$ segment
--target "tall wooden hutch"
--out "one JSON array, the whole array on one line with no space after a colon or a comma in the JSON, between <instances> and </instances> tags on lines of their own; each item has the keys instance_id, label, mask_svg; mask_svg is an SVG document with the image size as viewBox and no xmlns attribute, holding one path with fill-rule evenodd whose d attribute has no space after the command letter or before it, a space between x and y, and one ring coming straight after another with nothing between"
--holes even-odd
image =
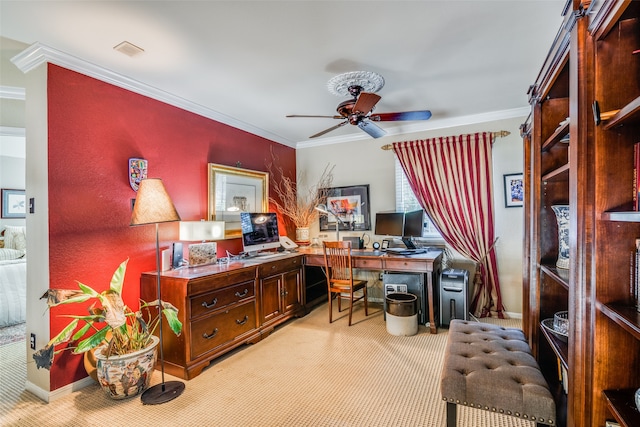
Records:
<instances>
[{"instance_id":1,"label":"tall wooden hutch","mask_svg":"<svg viewBox=\"0 0 640 427\"><path fill-rule=\"evenodd\" d=\"M524 141L525 211L523 325L533 351L550 385L557 404L559 426L604 426L607 419L625 426L640 426L640 415L633 402L633 392L640 387L640 314L636 310L630 289L635 239L640 237L640 212L633 209L634 144L640 142L640 1L620 0L568 0L564 12L564 21L536 80L528 91L532 112L521 130ZM558 237L556 218L551 206L558 204L569 205L570 266L568 270L556 268ZM569 337L566 343L540 325L560 311L568 311Z\"/></svg>"}]
</instances>

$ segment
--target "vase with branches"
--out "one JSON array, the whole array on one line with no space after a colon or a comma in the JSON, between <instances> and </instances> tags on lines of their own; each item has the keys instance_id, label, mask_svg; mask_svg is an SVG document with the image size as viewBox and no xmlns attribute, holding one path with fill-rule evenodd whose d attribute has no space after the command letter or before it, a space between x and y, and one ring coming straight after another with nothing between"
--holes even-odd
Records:
<instances>
[{"instance_id":1,"label":"vase with branches","mask_svg":"<svg viewBox=\"0 0 640 427\"><path fill-rule=\"evenodd\" d=\"M315 207L326 199L327 192L333 181L333 172L334 166L327 165L317 181L310 185L305 185L305 176L299 172L296 181L287 175L278 162L278 158L272 150L271 154L272 158L267 166L272 184L272 189L277 197L269 197L269 201L275 206L277 210L290 219L296 228L296 242L301 243L309 243L308 229L316 217L317 213ZM306 229L306 238L299 235L299 230Z\"/></svg>"}]
</instances>

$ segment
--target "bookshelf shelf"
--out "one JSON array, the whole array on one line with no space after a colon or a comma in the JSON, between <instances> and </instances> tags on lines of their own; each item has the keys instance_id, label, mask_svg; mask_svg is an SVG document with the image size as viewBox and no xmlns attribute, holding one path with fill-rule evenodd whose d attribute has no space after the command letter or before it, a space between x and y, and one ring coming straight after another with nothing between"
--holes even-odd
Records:
<instances>
[{"instance_id":1,"label":"bookshelf shelf","mask_svg":"<svg viewBox=\"0 0 640 427\"><path fill-rule=\"evenodd\" d=\"M553 181L558 180L556 181L568 180L570 167L569 163L563 165L558 168L553 170L542 176L541 181Z\"/></svg>"},{"instance_id":2,"label":"bookshelf shelf","mask_svg":"<svg viewBox=\"0 0 640 427\"><path fill-rule=\"evenodd\" d=\"M560 142L561 139L566 136L569 132L569 121L565 121L565 122L561 124L547 140L543 143L542 148L542 152L547 151Z\"/></svg>"},{"instance_id":3,"label":"bookshelf shelf","mask_svg":"<svg viewBox=\"0 0 640 427\"><path fill-rule=\"evenodd\" d=\"M554 265L541 264L540 267L541 271L552 278L561 285L567 290L569 290L569 280L568 271L556 268Z\"/></svg>"},{"instance_id":4,"label":"bookshelf shelf","mask_svg":"<svg viewBox=\"0 0 640 427\"><path fill-rule=\"evenodd\" d=\"M547 341L562 364L564 368L568 370L568 344L558 338L552 334L548 331L540 323L540 329Z\"/></svg>"},{"instance_id":5,"label":"bookshelf shelf","mask_svg":"<svg viewBox=\"0 0 640 427\"><path fill-rule=\"evenodd\" d=\"M634 401L634 397L635 389L616 389L614 390L604 390L603 393L609 409L621 426L626 427L631 427L640 425L640 413L636 407Z\"/></svg>"},{"instance_id":6,"label":"bookshelf shelf","mask_svg":"<svg viewBox=\"0 0 640 427\"><path fill-rule=\"evenodd\" d=\"M631 334L637 339L640 340L640 314L635 307L628 305L616 303L612 303L606 304L598 303L597 306L602 313L624 329Z\"/></svg>"},{"instance_id":7,"label":"bookshelf shelf","mask_svg":"<svg viewBox=\"0 0 640 427\"><path fill-rule=\"evenodd\" d=\"M609 120L604 124L604 128L608 130L625 124L636 124L640 123L640 96L632 101L626 105L616 114Z\"/></svg>"},{"instance_id":8,"label":"bookshelf shelf","mask_svg":"<svg viewBox=\"0 0 640 427\"><path fill-rule=\"evenodd\" d=\"M631 222L640 222L640 212L636 211L619 211L621 212L614 211L602 212L602 219L608 221Z\"/></svg>"}]
</instances>

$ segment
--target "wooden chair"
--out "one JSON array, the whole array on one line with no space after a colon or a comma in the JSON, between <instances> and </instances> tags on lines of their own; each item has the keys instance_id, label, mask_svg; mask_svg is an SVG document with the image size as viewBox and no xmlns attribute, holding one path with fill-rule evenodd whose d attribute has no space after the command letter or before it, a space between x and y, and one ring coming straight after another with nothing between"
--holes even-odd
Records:
<instances>
[{"instance_id":1,"label":"wooden chair","mask_svg":"<svg viewBox=\"0 0 640 427\"><path fill-rule=\"evenodd\" d=\"M352 319L353 303L362 299L364 300L365 316L368 316L367 287L367 280L354 280L353 275L351 253L351 241L334 241L332 242L323 242L325 266L328 287L329 309L329 320L332 324L332 303L334 295L338 298L338 311L342 312L341 301L345 294L349 294L349 327L352 323ZM363 291L361 295L357 297L354 294L359 291Z\"/></svg>"}]
</instances>

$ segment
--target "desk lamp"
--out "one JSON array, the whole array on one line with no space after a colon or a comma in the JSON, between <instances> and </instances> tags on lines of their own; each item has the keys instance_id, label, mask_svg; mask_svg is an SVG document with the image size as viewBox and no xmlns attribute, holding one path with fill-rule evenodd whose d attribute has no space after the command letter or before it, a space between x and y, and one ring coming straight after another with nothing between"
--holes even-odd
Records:
<instances>
[{"instance_id":1,"label":"desk lamp","mask_svg":"<svg viewBox=\"0 0 640 427\"><path fill-rule=\"evenodd\" d=\"M175 208L171 199L166 191L161 179L142 179L140 184L131 219L131 225L140 225L155 224L156 230L156 258L157 280L157 299L162 302L160 279L160 258L158 228L159 223L180 221L180 217ZM160 319L159 324L160 354L162 382L147 389L141 396L142 404L158 404L165 403L179 396L185 390L185 383L178 381L165 382L164 373L162 307L158 307Z\"/></svg>"},{"instance_id":2,"label":"desk lamp","mask_svg":"<svg viewBox=\"0 0 640 427\"><path fill-rule=\"evenodd\" d=\"M336 241L339 241L339 225L341 224L346 225L336 214L328 209L326 205L322 204L318 204L320 205L315 206L315 210L316 210L323 214L327 215L331 214L332 215L336 218Z\"/></svg>"}]
</instances>

